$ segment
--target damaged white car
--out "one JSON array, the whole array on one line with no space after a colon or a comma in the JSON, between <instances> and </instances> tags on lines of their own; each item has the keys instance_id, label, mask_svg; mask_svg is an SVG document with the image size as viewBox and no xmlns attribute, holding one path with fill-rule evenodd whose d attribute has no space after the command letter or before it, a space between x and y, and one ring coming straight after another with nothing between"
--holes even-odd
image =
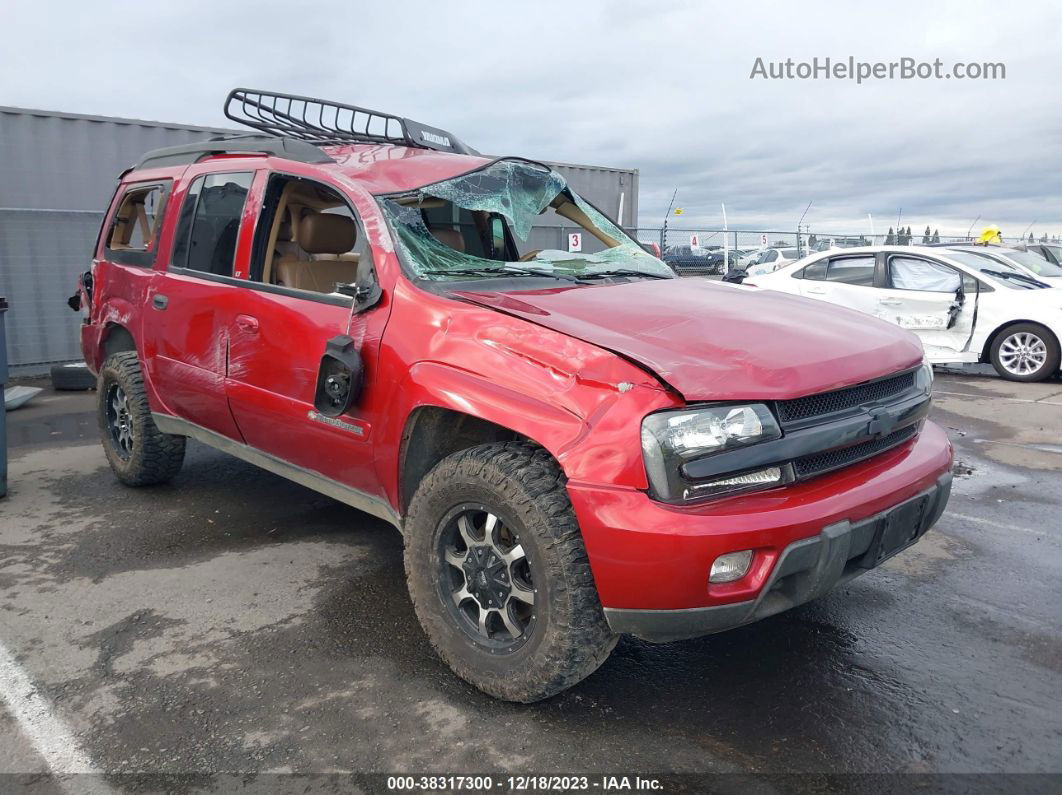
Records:
<instances>
[{"instance_id":1,"label":"damaged white car","mask_svg":"<svg viewBox=\"0 0 1062 795\"><path fill-rule=\"evenodd\" d=\"M875 246L823 252L768 274L753 277L744 284L804 296L856 309L913 331L921 338L930 363L965 363L990 362L1001 376L1010 380L1031 382L1045 379L1059 372L1062 331L1062 290L1017 267L970 252L917 246Z\"/></svg>"}]
</instances>

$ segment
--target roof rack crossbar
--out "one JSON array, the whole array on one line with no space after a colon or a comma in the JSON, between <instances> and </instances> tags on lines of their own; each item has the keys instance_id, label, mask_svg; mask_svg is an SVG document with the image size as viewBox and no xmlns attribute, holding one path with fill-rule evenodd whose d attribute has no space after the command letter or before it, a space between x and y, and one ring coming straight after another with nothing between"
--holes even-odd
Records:
<instances>
[{"instance_id":1,"label":"roof rack crossbar","mask_svg":"<svg viewBox=\"0 0 1062 795\"><path fill-rule=\"evenodd\" d=\"M270 135L294 138L316 144L369 143L402 145L463 154L475 154L472 150L448 132L401 117L352 105L297 95L238 88L229 93L224 110L227 118Z\"/></svg>"}]
</instances>

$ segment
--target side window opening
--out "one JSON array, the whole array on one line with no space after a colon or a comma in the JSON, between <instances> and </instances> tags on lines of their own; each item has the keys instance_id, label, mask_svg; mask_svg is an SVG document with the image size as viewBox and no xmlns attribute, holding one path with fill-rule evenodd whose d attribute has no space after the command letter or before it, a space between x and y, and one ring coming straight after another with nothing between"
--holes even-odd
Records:
<instances>
[{"instance_id":1,"label":"side window opening","mask_svg":"<svg viewBox=\"0 0 1062 795\"><path fill-rule=\"evenodd\" d=\"M244 204L253 178L253 172L204 174L194 181L185 196L178 222L171 266L222 276L232 276L235 253Z\"/></svg>"},{"instance_id":2,"label":"side window opening","mask_svg":"<svg viewBox=\"0 0 1062 795\"><path fill-rule=\"evenodd\" d=\"M334 293L339 285L372 283L375 278L370 249L354 212L344 198L332 188L310 180L275 174L270 179L256 233L249 277L251 281L319 294Z\"/></svg>"},{"instance_id":3,"label":"side window opening","mask_svg":"<svg viewBox=\"0 0 1062 795\"><path fill-rule=\"evenodd\" d=\"M113 217L105 246L109 258L116 262L151 267L155 258L155 244L162 216L162 210L168 192L169 182L140 186L131 186L125 193Z\"/></svg>"},{"instance_id":4,"label":"side window opening","mask_svg":"<svg viewBox=\"0 0 1062 795\"><path fill-rule=\"evenodd\" d=\"M944 264L911 257L896 256L889 259L889 271L891 284L894 289L933 292L956 293L961 283L960 274L954 269Z\"/></svg>"},{"instance_id":5,"label":"side window opening","mask_svg":"<svg viewBox=\"0 0 1062 795\"><path fill-rule=\"evenodd\" d=\"M802 278L809 280L817 280L815 281L825 280L828 261L825 259L814 263L806 267L802 271Z\"/></svg>"},{"instance_id":6,"label":"side window opening","mask_svg":"<svg viewBox=\"0 0 1062 795\"><path fill-rule=\"evenodd\" d=\"M858 286L874 286L875 258L871 256L835 258L829 262L825 280Z\"/></svg>"},{"instance_id":7,"label":"side window opening","mask_svg":"<svg viewBox=\"0 0 1062 795\"><path fill-rule=\"evenodd\" d=\"M499 214L460 208L451 201L430 198L420 202L418 206L426 226L435 238L454 250L480 258L498 261L516 260L515 247L510 247L504 219Z\"/></svg>"}]
</instances>

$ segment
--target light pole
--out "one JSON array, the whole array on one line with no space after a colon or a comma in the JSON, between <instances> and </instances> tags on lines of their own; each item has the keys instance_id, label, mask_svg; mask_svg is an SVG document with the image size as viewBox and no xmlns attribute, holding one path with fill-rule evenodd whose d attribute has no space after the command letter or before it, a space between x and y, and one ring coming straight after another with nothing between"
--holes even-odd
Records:
<instances>
[{"instance_id":1,"label":"light pole","mask_svg":"<svg viewBox=\"0 0 1062 795\"><path fill-rule=\"evenodd\" d=\"M661 253L663 253L666 247L666 240L667 224L677 196L677 188L673 191L673 195L666 212L661 231L660 242Z\"/></svg>"}]
</instances>

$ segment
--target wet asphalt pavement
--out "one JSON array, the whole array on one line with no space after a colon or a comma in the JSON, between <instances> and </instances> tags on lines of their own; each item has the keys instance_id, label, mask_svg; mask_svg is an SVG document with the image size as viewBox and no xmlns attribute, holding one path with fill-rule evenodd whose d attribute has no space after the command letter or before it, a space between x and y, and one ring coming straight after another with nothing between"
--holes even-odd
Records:
<instances>
[{"instance_id":1,"label":"wet asphalt pavement","mask_svg":"<svg viewBox=\"0 0 1062 795\"><path fill-rule=\"evenodd\" d=\"M400 536L380 521L193 442L183 470L171 485L139 490L124 488L111 476L96 438L93 394L47 392L9 416L11 493L0 505L0 640L98 769L108 773L389 772L421 773L916 772L1062 772L1062 381L1025 385L982 376L938 374L935 416L956 443L957 477L949 511L921 543L815 603L722 635L657 647L625 638L599 672L571 690L539 705L519 706L494 701L457 679L431 652L412 611L403 580ZM32 774L46 769L43 759L0 701L0 773Z\"/></svg>"}]
</instances>

